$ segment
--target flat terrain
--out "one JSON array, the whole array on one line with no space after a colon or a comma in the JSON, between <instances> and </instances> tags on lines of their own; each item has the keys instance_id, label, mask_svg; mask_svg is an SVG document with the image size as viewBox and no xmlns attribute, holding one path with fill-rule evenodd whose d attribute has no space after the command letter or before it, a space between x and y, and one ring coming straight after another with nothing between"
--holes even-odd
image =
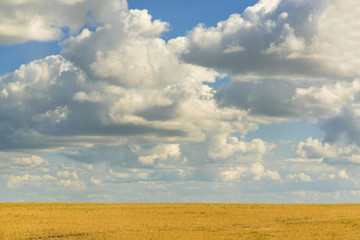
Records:
<instances>
[{"instance_id":1,"label":"flat terrain","mask_svg":"<svg viewBox=\"0 0 360 240\"><path fill-rule=\"evenodd\" d=\"M259 239L360 239L360 204L289 205L257 204L115 204L49 203L0 203L0 239L86 239Z\"/></svg>"}]
</instances>

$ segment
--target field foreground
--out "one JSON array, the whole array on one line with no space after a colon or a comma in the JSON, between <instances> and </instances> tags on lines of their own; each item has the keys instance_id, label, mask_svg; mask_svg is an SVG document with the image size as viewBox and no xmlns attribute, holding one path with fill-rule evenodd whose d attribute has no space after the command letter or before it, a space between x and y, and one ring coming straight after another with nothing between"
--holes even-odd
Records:
<instances>
[{"instance_id":1,"label":"field foreground","mask_svg":"<svg viewBox=\"0 0 360 240\"><path fill-rule=\"evenodd\" d=\"M0 239L98 239L360 239L360 204L285 205L281 204L153 204L94 204L72 203L0 203Z\"/></svg>"}]
</instances>

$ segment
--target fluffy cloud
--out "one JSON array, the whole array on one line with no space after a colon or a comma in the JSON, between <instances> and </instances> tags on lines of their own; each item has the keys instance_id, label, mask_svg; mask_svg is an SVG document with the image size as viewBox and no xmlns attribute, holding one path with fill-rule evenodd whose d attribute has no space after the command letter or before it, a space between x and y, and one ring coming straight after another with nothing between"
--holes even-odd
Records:
<instances>
[{"instance_id":1,"label":"fluffy cloud","mask_svg":"<svg viewBox=\"0 0 360 240\"><path fill-rule=\"evenodd\" d=\"M251 114L257 116L265 116L273 121L277 119L284 120L302 118L318 118L327 119L341 114L343 110L359 100L360 84L359 80L332 82L334 81L315 81L310 84L302 81L298 82L290 81L283 79L260 79L255 82L232 82L220 88L217 92L215 96L220 106L229 106L236 107L240 109L246 110Z\"/></svg>"},{"instance_id":2,"label":"fluffy cloud","mask_svg":"<svg viewBox=\"0 0 360 240\"><path fill-rule=\"evenodd\" d=\"M76 171L71 172L66 170L67 171L59 171L57 172L57 176L60 178L72 178L76 180L78 179L78 175Z\"/></svg>"},{"instance_id":3,"label":"fluffy cloud","mask_svg":"<svg viewBox=\"0 0 360 240\"><path fill-rule=\"evenodd\" d=\"M351 168L360 162L358 105L360 88L357 47L358 36L336 26L349 22L351 29L358 29L356 10L358 3L348 1L263 0L254 6L247 8L243 14L234 14L214 27L196 26L187 36L165 41L160 35L169 29L169 24L152 18L146 10L128 10L125 1L108 0L100 2L93 0L52 0L53 5L44 1L19 0L0 2L0 45L33 40L44 41L64 38L61 43L61 55L47 57L22 66L14 72L0 77L0 166L8 165L12 168L0 168L6 179L8 188L15 189L24 186L47 186L52 189L84 191L90 196L106 196L110 191L120 189L118 196L155 192L170 199L173 194L206 195L218 193L223 196L236 192L243 196L254 191L294 192L305 193L320 188L330 192L341 189L357 189L360 185L356 180L357 172ZM282 152L282 146L256 138L247 141L247 132L258 129L258 125L304 118L311 118L326 134L324 140L309 138L294 146L294 158L285 160L271 154ZM78 166L72 169L54 164L58 159ZM217 88L217 80L230 75L231 82ZM334 14L334 8L347 14ZM149 200L146 194L136 200ZM331 181L339 183L329 186L326 182ZM40 168L49 174L42 176ZM122 188L124 183L134 187ZM92 194L98 190L105 194Z\"/></svg>"},{"instance_id":4,"label":"fluffy cloud","mask_svg":"<svg viewBox=\"0 0 360 240\"><path fill-rule=\"evenodd\" d=\"M330 164L360 164L360 148L356 145L344 145L330 144L326 142L316 139L309 138L304 141L306 142L302 141L296 146L295 150L298 156L307 159L323 159L323 162Z\"/></svg>"},{"instance_id":5,"label":"fluffy cloud","mask_svg":"<svg viewBox=\"0 0 360 240\"><path fill-rule=\"evenodd\" d=\"M41 41L56 40L60 39L64 34L63 30L68 29L73 33L79 30L86 23L90 21L96 24L96 21L103 20L107 13L127 9L127 5L126 1L120 0L106 0L101 2L92 0L77 0L73 1L65 0L51 0L51 2L44 0L5 0L0 2L0 44L8 44L19 43L31 40Z\"/></svg>"},{"instance_id":6,"label":"fluffy cloud","mask_svg":"<svg viewBox=\"0 0 360 240\"><path fill-rule=\"evenodd\" d=\"M224 181L231 181L238 180L247 169L248 168L240 167L233 167L233 168L221 172L221 179Z\"/></svg>"},{"instance_id":7,"label":"fluffy cloud","mask_svg":"<svg viewBox=\"0 0 360 240\"><path fill-rule=\"evenodd\" d=\"M216 125L244 131L253 127L246 120L246 113L238 110L224 109L218 109L213 96L212 89L201 82L215 76L204 69L188 65L183 66L179 63L179 68L184 67L185 81L181 81L169 74L168 79L172 79L176 82L152 88L145 86L136 89L119 86L111 81L97 81L89 79L87 74L60 56L51 56L42 60L38 60L23 66L15 72L1 77L0 84L2 91L7 93L2 99L0 109L3 114L0 119L0 128L2 145L2 149L47 147L71 144L71 137L77 142L96 142L102 140L91 136L135 136L149 138L149 136L163 138L172 141L176 139L203 139L202 129L210 131Z\"/></svg>"},{"instance_id":8,"label":"fluffy cloud","mask_svg":"<svg viewBox=\"0 0 360 240\"><path fill-rule=\"evenodd\" d=\"M360 82L357 78L351 82L337 82L333 84L325 84L320 87L313 86L308 88L297 88L294 96L292 100L295 106L299 106L303 113L310 115L327 117L340 114L344 106L346 106L359 98L358 96L360 89Z\"/></svg>"},{"instance_id":9,"label":"fluffy cloud","mask_svg":"<svg viewBox=\"0 0 360 240\"><path fill-rule=\"evenodd\" d=\"M51 165L48 170L56 177L53 185L83 192L90 187L115 183L143 181L217 181L221 178L221 164L250 164L263 161L263 157L273 149L275 145L256 138L249 142L230 135L239 132L242 136L248 131L257 127L257 123L249 121L247 111L229 107L219 107L215 97L216 91L208 85L223 75L212 69L183 62L178 57L182 50L187 47L185 40L176 39L165 42L159 35L168 29L167 23L152 19L146 10L108 10L98 17L90 16L96 27L92 30L85 28L78 34L68 37L61 44L63 56L51 56L23 65L17 71L0 77L0 133L1 150L49 151L67 159L97 165L105 162L110 168L105 178L95 175L87 176L89 181L85 181L78 170L57 169ZM278 173L255 164L247 172L248 178L259 180L264 178L279 179ZM12 178L9 182L9 187L25 184L36 181L27 175ZM71 5L66 2L60 3L70 7L78 8L84 1L80 1ZM104 3L103 9L112 4L109 2ZM228 51L239 51L235 46ZM216 166L209 169L198 166Z\"/></svg>"},{"instance_id":10,"label":"fluffy cloud","mask_svg":"<svg viewBox=\"0 0 360 240\"><path fill-rule=\"evenodd\" d=\"M13 158L13 160L15 163L15 164L28 166L33 167L45 167L49 165L47 161L45 161L42 157L34 155L33 156L27 157L23 157Z\"/></svg>"},{"instance_id":11,"label":"fluffy cloud","mask_svg":"<svg viewBox=\"0 0 360 240\"><path fill-rule=\"evenodd\" d=\"M285 177L291 180L295 180L296 182L300 181L301 182L311 182L312 180L310 176L304 173L297 173L293 174L290 174Z\"/></svg>"},{"instance_id":12,"label":"fluffy cloud","mask_svg":"<svg viewBox=\"0 0 360 240\"><path fill-rule=\"evenodd\" d=\"M360 37L355 32L360 28L360 23L358 19L359 13L360 3L356 1L346 0L336 0L334 1L328 1L328 6L325 12L320 17L318 24L317 34L315 35L311 46L312 52L311 57L327 64L328 68L336 70L337 74L352 77L357 77L360 75L359 68L355 67L360 65L359 58L360 50L356 47Z\"/></svg>"},{"instance_id":13,"label":"fluffy cloud","mask_svg":"<svg viewBox=\"0 0 360 240\"><path fill-rule=\"evenodd\" d=\"M258 181L262 179L280 180L282 178L281 177L277 171L267 170L265 170L265 167L260 163L256 163L252 165L250 166L252 167L232 167L231 169L225 170L221 172L221 179L224 181L230 181L249 180L253 180Z\"/></svg>"},{"instance_id":14,"label":"fluffy cloud","mask_svg":"<svg viewBox=\"0 0 360 240\"><path fill-rule=\"evenodd\" d=\"M200 25L192 30L188 36L190 49L184 56L184 59L201 65L214 67L218 69L230 70L233 75L239 74L254 73L262 75L317 74L320 70L318 64L311 63L303 58L296 57L300 55L306 50L306 43L310 42L315 32L316 26L313 21L317 21L319 17L324 9L326 1L314 1L310 2L302 1L261 1L254 6L247 8L242 15L238 14L231 15L229 19L218 23L216 27L205 28L204 26ZM312 66L313 64L318 65L317 69Z\"/></svg>"},{"instance_id":15,"label":"fluffy cloud","mask_svg":"<svg viewBox=\"0 0 360 240\"><path fill-rule=\"evenodd\" d=\"M101 185L102 183L102 181L98 179L97 179L92 176L91 179L91 183L95 184L96 185Z\"/></svg>"},{"instance_id":16,"label":"fluffy cloud","mask_svg":"<svg viewBox=\"0 0 360 240\"><path fill-rule=\"evenodd\" d=\"M314 1L296 1L292 0L272 1L263 0L245 10L242 15L238 14L231 15L227 20L220 22L214 27L197 26L181 41L187 44L181 56L185 61L212 68L230 75L232 81L220 87L216 94L216 99L220 106L227 107L234 107L244 110L248 110L250 114L262 117L255 119L264 123L303 118L331 118L342 114L344 108L349 108L353 103L358 101L359 89L359 82L356 78L360 75L358 67L359 52L354 44L360 40L358 34L354 34L352 29L359 29L358 13L359 3L355 2L318 0ZM331 137L331 129L338 130L325 121L322 125Z\"/></svg>"},{"instance_id":17,"label":"fluffy cloud","mask_svg":"<svg viewBox=\"0 0 360 240\"><path fill-rule=\"evenodd\" d=\"M74 189L72 190L78 191L86 189L86 185L82 181L67 179L60 179L57 184L64 187Z\"/></svg>"},{"instance_id":18,"label":"fluffy cloud","mask_svg":"<svg viewBox=\"0 0 360 240\"><path fill-rule=\"evenodd\" d=\"M42 144L45 148L54 144L54 139L48 136L62 130L60 130L61 126L68 118L69 110L66 104L72 97L78 87L78 83L82 81L83 77L81 73L69 62L59 56L50 56L45 59L32 62L30 64L21 66L20 69L11 74L5 75L0 77L0 88L7 92L7 96L1 100L0 109L2 115L0 119L0 126L2 149L23 148L37 148Z\"/></svg>"},{"instance_id":19,"label":"fluffy cloud","mask_svg":"<svg viewBox=\"0 0 360 240\"><path fill-rule=\"evenodd\" d=\"M211 182L232 182L255 181L263 181L272 180L277 181L281 179L280 175L277 171L266 169L262 163L255 163L249 166L225 167L195 167L167 168L163 169L155 168L150 169L138 168L117 168L117 170L109 169L109 174L105 182L134 182L138 181L155 182L167 181L196 182L200 181Z\"/></svg>"},{"instance_id":20,"label":"fluffy cloud","mask_svg":"<svg viewBox=\"0 0 360 240\"><path fill-rule=\"evenodd\" d=\"M277 180L281 179L280 174L279 176L278 172L270 170L265 170L265 168L262 164L258 163L254 164L253 164L250 170L254 175L254 180L259 180L262 178L267 178L275 180Z\"/></svg>"},{"instance_id":21,"label":"fluffy cloud","mask_svg":"<svg viewBox=\"0 0 360 240\"><path fill-rule=\"evenodd\" d=\"M317 139L312 139L311 137L305 140L305 142L301 141L297 146L296 149L296 153L301 157L313 159L322 158L325 154L334 156L337 153L333 151L333 147L329 144L327 143L323 143L321 140Z\"/></svg>"},{"instance_id":22,"label":"fluffy cloud","mask_svg":"<svg viewBox=\"0 0 360 240\"><path fill-rule=\"evenodd\" d=\"M22 176L15 176L11 175L9 178L7 185L10 188L15 188L20 187L24 185L27 185L31 187L35 186L39 186L44 183L55 180L57 178L51 177L53 176L47 175L42 176L25 174Z\"/></svg>"},{"instance_id":23,"label":"fluffy cloud","mask_svg":"<svg viewBox=\"0 0 360 240\"><path fill-rule=\"evenodd\" d=\"M347 180L349 179L349 177L346 171L347 170L342 169L344 170L339 171L338 175L339 177L344 179Z\"/></svg>"},{"instance_id":24,"label":"fluffy cloud","mask_svg":"<svg viewBox=\"0 0 360 240\"><path fill-rule=\"evenodd\" d=\"M209 151L208 149L208 154L211 158L216 159L228 159L232 157L238 160L242 158L242 161L253 162L257 161L262 160L262 156L268 152L276 146L272 144L267 143L260 139L255 139L250 142L241 141L236 137L220 135L216 135L208 145Z\"/></svg>"},{"instance_id":25,"label":"fluffy cloud","mask_svg":"<svg viewBox=\"0 0 360 240\"><path fill-rule=\"evenodd\" d=\"M161 161L164 161L168 159L168 157L173 157L177 158L181 155L181 151L179 147L179 144L168 144L164 145L159 145L154 148L150 153L152 155L147 155L139 156L138 159L139 162L144 165L153 165L155 160ZM139 150L135 148L135 150L133 147L135 153Z\"/></svg>"},{"instance_id":26,"label":"fluffy cloud","mask_svg":"<svg viewBox=\"0 0 360 240\"><path fill-rule=\"evenodd\" d=\"M220 75L213 70L181 62L177 56L177 50L182 43L178 41L167 43L158 36L167 29L167 23L152 19L146 10L115 9L93 18L100 26L93 31L85 29L76 36L70 37L61 43L63 56L52 56L23 65L17 71L0 77L1 98L0 109L2 113L0 119L1 145L3 149L52 148L64 146L94 144L98 143L116 145L120 145L126 142L138 143L143 142L176 143L180 141L201 141L216 127L218 132L229 134L238 131L245 132L257 125L248 122L246 111L228 108L219 108L214 98L214 90L203 82L213 82ZM172 154L155 152L146 156L139 156L138 160L148 164ZM105 2L104 7L110 8L112 2ZM74 4L75 9L80 2Z\"/></svg>"},{"instance_id":27,"label":"fluffy cloud","mask_svg":"<svg viewBox=\"0 0 360 240\"><path fill-rule=\"evenodd\" d=\"M226 20L218 23L216 27L207 28L202 25L197 26L188 35L189 50L182 56L187 61L229 72L233 75L242 74L253 74L271 76L287 76L291 75L324 76L332 75L353 77L360 75L357 68L359 52L354 50L359 39L357 35L351 34L352 30L360 27L357 20L359 3L351 1L329 1L325 0L307 1L284 0L282 1L262 0L255 5L246 9L242 14L233 14ZM348 44L339 44L347 41ZM342 56L341 61L338 55ZM344 14L339 14L340 10ZM341 48L335 47L341 45ZM345 24L346 28L342 28Z\"/></svg>"}]
</instances>

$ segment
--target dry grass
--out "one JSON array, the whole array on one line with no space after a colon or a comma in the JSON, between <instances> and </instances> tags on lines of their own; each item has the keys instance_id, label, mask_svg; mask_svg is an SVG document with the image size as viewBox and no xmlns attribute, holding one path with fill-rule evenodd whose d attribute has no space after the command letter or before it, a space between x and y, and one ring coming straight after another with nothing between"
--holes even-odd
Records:
<instances>
[{"instance_id":1,"label":"dry grass","mask_svg":"<svg viewBox=\"0 0 360 240\"><path fill-rule=\"evenodd\" d=\"M284 205L262 204L83 204L61 203L0 203L0 239L86 239L259 239L360 239L360 205L356 204L322 205Z\"/></svg>"}]
</instances>

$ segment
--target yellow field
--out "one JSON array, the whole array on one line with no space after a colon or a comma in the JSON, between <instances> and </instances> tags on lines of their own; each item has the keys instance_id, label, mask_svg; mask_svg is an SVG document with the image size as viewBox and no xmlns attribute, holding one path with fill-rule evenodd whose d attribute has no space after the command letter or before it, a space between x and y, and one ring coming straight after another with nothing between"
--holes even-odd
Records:
<instances>
[{"instance_id":1,"label":"yellow field","mask_svg":"<svg viewBox=\"0 0 360 240\"><path fill-rule=\"evenodd\" d=\"M0 239L130 239L265 239L360 239L360 204L320 205L284 205L262 204L83 204L61 203L0 203Z\"/></svg>"}]
</instances>

